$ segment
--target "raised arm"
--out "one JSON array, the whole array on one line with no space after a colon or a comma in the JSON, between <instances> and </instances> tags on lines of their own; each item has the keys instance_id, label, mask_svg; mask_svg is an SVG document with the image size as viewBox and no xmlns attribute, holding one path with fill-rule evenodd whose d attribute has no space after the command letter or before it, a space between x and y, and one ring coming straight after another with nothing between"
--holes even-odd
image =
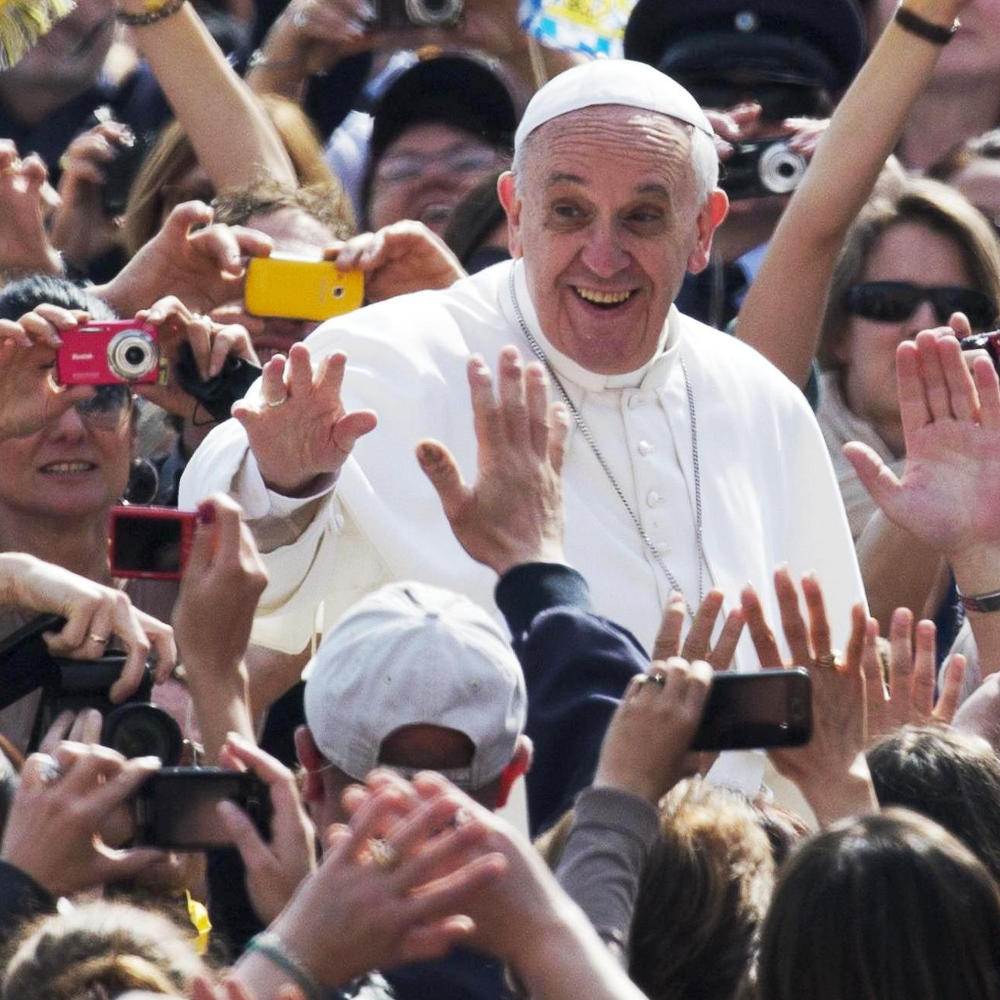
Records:
<instances>
[{"instance_id":1,"label":"raised arm","mask_svg":"<svg viewBox=\"0 0 1000 1000\"><path fill-rule=\"evenodd\" d=\"M983 676L1000 668L1000 522L996 499L1000 483L1000 383L989 359L977 358L971 375L958 342L949 328L920 332L915 341L902 342L897 351L897 376L907 458L901 480L867 446L853 441L844 450L868 490L889 520L947 558L964 599L978 650Z\"/></svg>"},{"instance_id":2,"label":"raised arm","mask_svg":"<svg viewBox=\"0 0 1000 1000\"><path fill-rule=\"evenodd\" d=\"M847 230L871 192L881 170L897 142L910 109L931 76L942 49L891 21L849 90L842 99L800 185L782 216L763 264L740 312L736 335L759 350L799 386L806 384L817 347L831 276ZM906 0L904 8L933 24L948 28L968 0Z\"/></svg>"},{"instance_id":3,"label":"raised arm","mask_svg":"<svg viewBox=\"0 0 1000 1000\"><path fill-rule=\"evenodd\" d=\"M248 185L263 172L282 184L296 185L295 172L280 137L256 97L234 71L196 13L193 6L185 2L175 12L152 20L147 24L137 24L134 19L162 14L174 6L175 1L144 3L140 0L119 0L119 16L132 27L134 41L153 70L176 115L186 131L200 163L218 189Z\"/></svg>"}]
</instances>

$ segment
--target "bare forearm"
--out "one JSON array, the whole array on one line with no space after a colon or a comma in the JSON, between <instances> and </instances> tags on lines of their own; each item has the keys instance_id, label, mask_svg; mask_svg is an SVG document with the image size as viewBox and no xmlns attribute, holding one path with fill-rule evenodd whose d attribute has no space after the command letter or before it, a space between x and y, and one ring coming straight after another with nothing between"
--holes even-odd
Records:
<instances>
[{"instance_id":1,"label":"bare forearm","mask_svg":"<svg viewBox=\"0 0 1000 1000\"><path fill-rule=\"evenodd\" d=\"M295 174L281 139L255 96L233 70L191 6L186 3L177 13L146 26L133 29L135 38L190 139L200 162L217 188L242 186L251 183L262 171L283 183L294 184Z\"/></svg>"},{"instance_id":2,"label":"bare forearm","mask_svg":"<svg viewBox=\"0 0 1000 1000\"><path fill-rule=\"evenodd\" d=\"M898 607L910 608L919 617L934 613L930 607L939 592L946 569L942 555L907 531L894 525L881 512L877 512L859 537L856 548L871 614L887 629L892 612Z\"/></svg>"},{"instance_id":3,"label":"bare forearm","mask_svg":"<svg viewBox=\"0 0 1000 1000\"><path fill-rule=\"evenodd\" d=\"M620 965L604 945L583 914L574 904L560 908L555 920L541 933L534 935L531 947L515 960L514 967L528 994L536 1000L576 1000L583 996L596 1000L644 1000L644 995L631 981Z\"/></svg>"},{"instance_id":4,"label":"bare forearm","mask_svg":"<svg viewBox=\"0 0 1000 1000\"><path fill-rule=\"evenodd\" d=\"M876 812L880 809L868 767L863 754L859 754L849 770L841 774L817 775L810 780L795 781L821 824L824 828L842 818Z\"/></svg>"},{"instance_id":5,"label":"bare forearm","mask_svg":"<svg viewBox=\"0 0 1000 1000\"><path fill-rule=\"evenodd\" d=\"M212 763L217 762L219 752L229 732L235 732L256 744L256 738L249 706L249 687L246 668L241 664L239 672L224 678L197 678L197 670L188 669L188 687L194 706L207 760Z\"/></svg>"},{"instance_id":6,"label":"bare forearm","mask_svg":"<svg viewBox=\"0 0 1000 1000\"><path fill-rule=\"evenodd\" d=\"M741 310L736 334L771 360L796 384L805 385L818 344L821 322L834 265L847 229L870 194L883 165L897 143L909 111L929 80L940 54L940 48L890 24L837 109L802 181L777 227L766 258ZM956 11L950 0L910 0L908 6L929 20L948 25Z\"/></svg>"},{"instance_id":7,"label":"bare forearm","mask_svg":"<svg viewBox=\"0 0 1000 1000\"><path fill-rule=\"evenodd\" d=\"M952 556L950 560L960 594L975 597L1000 591L1000 550L990 546L978 546L972 549ZM1000 611L980 612L969 610L967 615L975 640L979 658L981 674L984 678L1000 669Z\"/></svg>"}]
</instances>

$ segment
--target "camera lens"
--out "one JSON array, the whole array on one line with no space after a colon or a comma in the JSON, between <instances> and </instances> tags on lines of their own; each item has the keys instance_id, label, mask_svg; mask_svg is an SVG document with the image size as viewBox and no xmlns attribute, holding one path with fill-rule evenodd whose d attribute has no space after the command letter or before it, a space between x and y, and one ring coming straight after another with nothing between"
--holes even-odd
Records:
<instances>
[{"instance_id":1,"label":"camera lens","mask_svg":"<svg viewBox=\"0 0 1000 1000\"><path fill-rule=\"evenodd\" d=\"M806 158L788 149L784 142L776 142L762 152L759 163L759 174L762 185L771 193L782 194L795 190L803 177L807 166Z\"/></svg>"},{"instance_id":2,"label":"camera lens","mask_svg":"<svg viewBox=\"0 0 1000 1000\"><path fill-rule=\"evenodd\" d=\"M158 756L165 766L177 765L181 756L183 740L179 726L172 716L159 707L146 703L130 703L119 706L106 717L102 733L102 743L129 758L145 756Z\"/></svg>"},{"instance_id":3,"label":"camera lens","mask_svg":"<svg viewBox=\"0 0 1000 1000\"><path fill-rule=\"evenodd\" d=\"M457 23L463 10L463 0L405 0L406 16L412 24L418 26L451 26Z\"/></svg>"},{"instance_id":4,"label":"camera lens","mask_svg":"<svg viewBox=\"0 0 1000 1000\"><path fill-rule=\"evenodd\" d=\"M158 352L155 340L143 331L136 329L126 329L117 334L108 342L107 355L108 367L113 374L124 381L134 380L143 377L155 369L158 363Z\"/></svg>"}]
</instances>

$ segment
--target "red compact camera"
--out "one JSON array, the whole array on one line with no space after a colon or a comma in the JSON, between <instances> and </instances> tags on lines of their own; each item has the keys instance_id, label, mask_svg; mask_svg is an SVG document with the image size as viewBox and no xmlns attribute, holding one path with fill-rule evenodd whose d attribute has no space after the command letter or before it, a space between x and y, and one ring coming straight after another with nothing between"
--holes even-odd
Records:
<instances>
[{"instance_id":1,"label":"red compact camera","mask_svg":"<svg viewBox=\"0 0 1000 1000\"><path fill-rule=\"evenodd\" d=\"M125 383L153 384L166 382L166 363L161 360L156 329L151 325L130 320L89 322L59 333L63 344L56 350L56 371L58 383L65 385L113 385Z\"/></svg>"},{"instance_id":2,"label":"red compact camera","mask_svg":"<svg viewBox=\"0 0 1000 1000\"><path fill-rule=\"evenodd\" d=\"M172 508L133 505L112 508L110 527L110 554L112 575L118 577L135 577L148 579L179 580L183 574L193 539L197 514Z\"/></svg>"}]
</instances>

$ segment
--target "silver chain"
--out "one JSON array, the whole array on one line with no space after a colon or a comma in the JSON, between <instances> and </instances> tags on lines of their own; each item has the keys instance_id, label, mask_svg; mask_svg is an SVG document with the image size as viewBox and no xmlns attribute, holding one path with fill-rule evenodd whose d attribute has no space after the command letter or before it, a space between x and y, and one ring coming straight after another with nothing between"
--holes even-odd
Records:
<instances>
[{"instance_id":1,"label":"silver chain","mask_svg":"<svg viewBox=\"0 0 1000 1000\"><path fill-rule=\"evenodd\" d=\"M509 289L515 315L522 332L536 358L543 364L571 415L575 424L617 495L650 555L663 572L672 589L684 596L688 615L693 621L694 611L683 589L647 533L597 444L592 432L553 368L547 356L531 332L521 312L514 284L514 269L510 268ZM695 500L695 531L698 562L698 601L700 605L704 597L703 580L703 569L706 563L703 545L703 510L700 467L694 394L686 364L682 355L678 354L684 380L691 428L691 444Z\"/></svg>"}]
</instances>

